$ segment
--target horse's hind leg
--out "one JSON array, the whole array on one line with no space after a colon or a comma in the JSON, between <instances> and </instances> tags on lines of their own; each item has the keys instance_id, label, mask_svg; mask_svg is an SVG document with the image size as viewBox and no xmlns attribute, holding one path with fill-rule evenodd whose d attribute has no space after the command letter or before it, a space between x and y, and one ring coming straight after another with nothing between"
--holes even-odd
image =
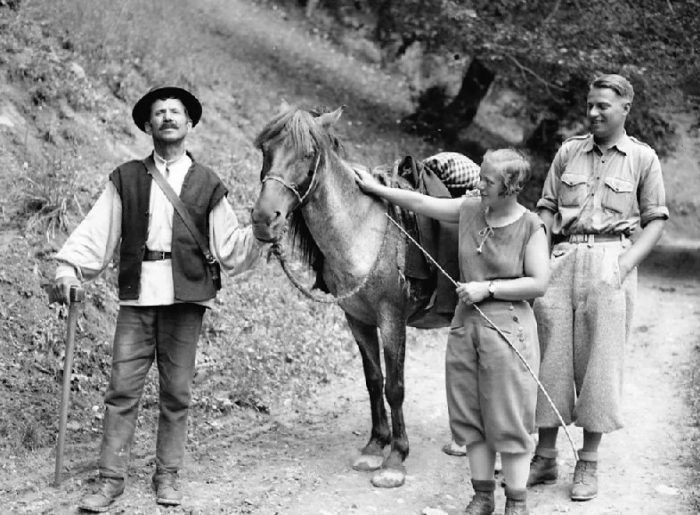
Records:
<instances>
[{"instance_id":1,"label":"horse's hind leg","mask_svg":"<svg viewBox=\"0 0 700 515\"><path fill-rule=\"evenodd\" d=\"M388 424L386 411L383 398L383 390L384 382L382 374L379 341L376 327L363 323L346 313L346 318L352 333L358 345L362 359L366 385L369 394L371 411L372 427L370 438L360 455L353 464L353 468L357 470L375 470L380 468L384 460L383 450L391 441L391 434Z\"/></svg>"}]
</instances>

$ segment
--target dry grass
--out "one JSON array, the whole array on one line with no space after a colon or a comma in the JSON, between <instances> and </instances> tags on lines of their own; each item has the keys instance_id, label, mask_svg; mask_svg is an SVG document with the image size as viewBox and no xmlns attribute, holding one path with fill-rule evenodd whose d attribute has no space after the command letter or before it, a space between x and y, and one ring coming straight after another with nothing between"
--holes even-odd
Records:
<instances>
[{"instance_id":1,"label":"dry grass","mask_svg":"<svg viewBox=\"0 0 700 515\"><path fill-rule=\"evenodd\" d=\"M67 165L58 157L44 169L35 170L20 177L20 198L23 214L26 218L26 228L30 231L39 231L44 233L47 240L53 240L59 235L70 231L85 214L78 198L80 180L78 170Z\"/></svg>"},{"instance_id":2,"label":"dry grass","mask_svg":"<svg viewBox=\"0 0 700 515\"><path fill-rule=\"evenodd\" d=\"M22 10L36 18L58 26L64 47L74 48L84 58L90 72L97 76L114 70L114 65L125 75L132 67L145 70L155 80L166 78L177 81L181 77L171 77L172 70L191 70L195 74L199 74L201 61L192 58L192 26L196 24L197 14L196 3L185 0L154 0L146 2L138 0L60 0L44 1L27 1Z\"/></svg>"}]
</instances>

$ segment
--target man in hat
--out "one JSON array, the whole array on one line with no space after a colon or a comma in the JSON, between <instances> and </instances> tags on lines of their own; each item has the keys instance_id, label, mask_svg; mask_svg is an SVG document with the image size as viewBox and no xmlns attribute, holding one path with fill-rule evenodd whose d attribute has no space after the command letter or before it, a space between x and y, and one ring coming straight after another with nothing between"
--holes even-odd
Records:
<instances>
[{"instance_id":1,"label":"man in hat","mask_svg":"<svg viewBox=\"0 0 700 515\"><path fill-rule=\"evenodd\" d=\"M156 451L156 468L152 481L158 504L179 505L182 499L178 476L184 457L197 343L204 313L217 294L216 271L205 258L205 253L151 174L160 173L186 206L193 224L223 272L231 276L251 268L263 252L249 228L241 227L226 197L227 189L212 170L196 161L185 149L186 136L201 118L202 106L194 95L178 87L160 87L150 91L135 104L132 114L135 124L152 138L154 151L147 159L125 162L111 173L105 189L89 213L56 255L58 263L53 289L58 298L68 304L70 287L95 278L109 265L115 251L119 252L119 308L113 344L111 377L105 396L105 411L98 480L94 489L80 500L80 509L102 513L124 490L128 460L136 424L138 407L148 371L155 359L159 373L160 396Z\"/></svg>"}]
</instances>

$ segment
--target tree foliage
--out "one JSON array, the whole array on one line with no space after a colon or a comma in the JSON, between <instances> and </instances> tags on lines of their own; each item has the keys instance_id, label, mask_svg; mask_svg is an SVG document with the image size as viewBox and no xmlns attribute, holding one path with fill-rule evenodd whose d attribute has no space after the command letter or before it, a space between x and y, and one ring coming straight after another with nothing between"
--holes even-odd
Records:
<instances>
[{"instance_id":1,"label":"tree foliage","mask_svg":"<svg viewBox=\"0 0 700 515\"><path fill-rule=\"evenodd\" d=\"M333 0L335 12L340 12L339 3L348 9L371 9L377 17L376 37L383 45L404 48L414 42L420 42L428 52L476 56L496 73L498 83L521 93L527 100L527 111L533 123L552 118L569 127L584 119L585 112L585 95L590 80L599 73L619 73L629 77L635 88L635 105L628 126L629 132L639 136L663 153L668 147L672 126L660 113L697 105L700 95L700 70L697 53L700 48L700 33L695 26L700 16L700 0L523 0L384 0L372 2Z\"/></svg>"},{"instance_id":2,"label":"tree foliage","mask_svg":"<svg viewBox=\"0 0 700 515\"><path fill-rule=\"evenodd\" d=\"M694 25L700 16L700 0L587 0L439 0L430 2L407 0L393 3L390 10L398 36L418 40L435 52L463 52L478 57L497 72L500 82L524 94L528 100L530 116L537 120L553 117L568 125L583 118L585 111L585 92L591 79L599 73L622 73L635 85L636 99L628 129L661 150L666 149L666 140L672 128L659 112L686 107L688 102L698 102L690 88L698 78L697 50L700 44L700 33Z\"/></svg>"}]
</instances>

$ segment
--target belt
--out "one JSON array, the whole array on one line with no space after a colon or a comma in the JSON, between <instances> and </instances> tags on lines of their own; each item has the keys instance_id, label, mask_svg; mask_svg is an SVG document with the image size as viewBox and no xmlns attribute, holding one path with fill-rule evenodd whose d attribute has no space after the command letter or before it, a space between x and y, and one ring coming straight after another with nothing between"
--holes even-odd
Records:
<instances>
[{"instance_id":1,"label":"belt","mask_svg":"<svg viewBox=\"0 0 700 515\"><path fill-rule=\"evenodd\" d=\"M616 242L623 241L627 237L623 234L573 234L568 237L568 243L579 244L587 244L611 242Z\"/></svg>"},{"instance_id":2,"label":"belt","mask_svg":"<svg viewBox=\"0 0 700 515\"><path fill-rule=\"evenodd\" d=\"M143 260L146 261L155 261L171 259L171 252L158 251L154 251L146 249Z\"/></svg>"}]
</instances>

